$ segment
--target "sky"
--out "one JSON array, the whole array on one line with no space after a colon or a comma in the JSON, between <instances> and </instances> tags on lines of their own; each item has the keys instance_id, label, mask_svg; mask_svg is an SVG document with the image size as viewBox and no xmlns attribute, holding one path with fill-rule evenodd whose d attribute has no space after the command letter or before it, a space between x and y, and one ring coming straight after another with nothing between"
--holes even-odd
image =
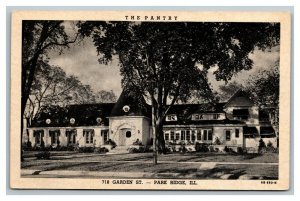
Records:
<instances>
[{"instance_id":1,"label":"sky","mask_svg":"<svg viewBox=\"0 0 300 201\"><path fill-rule=\"evenodd\" d=\"M56 52L50 52L49 57L49 64L59 66L69 75L74 75L84 84L90 85L94 91L106 90L108 91L113 90L118 97L122 91L121 86L121 77L118 64L120 64L116 56L108 65L99 64L96 49L92 42L92 38L86 38L78 44L71 45L69 49L65 49L61 55ZM256 49L249 56L253 61L253 68L248 71L244 71L244 70L233 76L230 82L236 81L238 83L243 84L246 79L251 75L255 75L261 69L267 69L273 66L279 58L279 48L278 46L264 52ZM223 81L216 81L213 74L214 68L210 68L208 75L208 79L211 84L213 89L217 91L219 86L226 83ZM66 28L71 35L72 30L67 24Z\"/></svg>"}]
</instances>

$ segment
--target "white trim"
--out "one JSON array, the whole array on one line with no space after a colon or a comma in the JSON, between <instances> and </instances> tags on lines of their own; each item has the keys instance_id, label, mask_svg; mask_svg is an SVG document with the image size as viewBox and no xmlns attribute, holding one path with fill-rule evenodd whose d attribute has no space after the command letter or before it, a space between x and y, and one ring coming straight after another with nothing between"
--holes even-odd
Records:
<instances>
[{"instance_id":1,"label":"white trim","mask_svg":"<svg viewBox=\"0 0 300 201\"><path fill-rule=\"evenodd\" d=\"M31 130L40 129L46 129L50 130L63 129L86 129L101 128L105 128L109 129L109 126L80 126L76 127L30 127L26 129L33 129Z\"/></svg>"},{"instance_id":2,"label":"white trim","mask_svg":"<svg viewBox=\"0 0 300 201\"><path fill-rule=\"evenodd\" d=\"M125 116L116 116L106 117L109 119L115 119L130 118L140 118L149 119L150 121L151 118L144 116L127 116L123 115Z\"/></svg>"},{"instance_id":3,"label":"white trim","mask_svg":"<svg viewBox=\"0 0 300 201\"><path fill-rule=\"evenodd\" d=\"M197 128L213 127L238 127L247 126L244 124L225 124L227 125L221 124L210 124L208 125L164 125L163 128L190 128L192 129Z\"/></svg>"}]
</instances>

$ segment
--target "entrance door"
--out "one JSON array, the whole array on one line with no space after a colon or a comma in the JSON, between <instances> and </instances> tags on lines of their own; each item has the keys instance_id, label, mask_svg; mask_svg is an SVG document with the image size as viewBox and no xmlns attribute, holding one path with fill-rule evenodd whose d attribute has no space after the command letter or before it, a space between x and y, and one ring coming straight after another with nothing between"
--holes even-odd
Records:
<instances>
[{"instance_id":1,"label":"entrance door","mask_svg":"<svg viewBox=\"0 0 300 201\"><path fill-rule=\"evenodd\" d=\"M127 145L126 141L131 138L131 130L129 129L124 129L120 131L119 140L119 144L120 146L124 146Z\"/></svg>"}]
</instances>

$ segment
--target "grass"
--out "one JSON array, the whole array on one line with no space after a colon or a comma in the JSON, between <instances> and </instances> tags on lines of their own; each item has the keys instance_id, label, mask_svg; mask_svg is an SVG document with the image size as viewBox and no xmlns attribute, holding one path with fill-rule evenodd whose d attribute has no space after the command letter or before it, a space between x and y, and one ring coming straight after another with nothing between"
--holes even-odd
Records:
<instances>
[{"instance_id":1,"label":"grass","mask_svg":"<svg viewBox=\"0 0 300 201\"><path fill-rule=\"evenodd\" d=\"M53 152L50 160L37 160L34 158L27 158L33 154L27 154L27 157L25 161L21 163L21 168L43 171L59 170L80 171L122 172L138 172L153 173L156 177L163 178L158 174L165 173L169 173L177 178L218 179L225 175L231 175L226 179L236 179L243 175L251 175L257 178L274 179L278 178L278 166L269 164L268 163L278 163L278 154L274 153L267 153L262 155L256 154L235 155L233 154L206 153L195 153L177 154L160 155L158 159L159 164L155 165L152 164L152 153L146 153L124 154L116 155L94 154L88 154L69 152L65 154ZM218 163L211 168L205 169L201 169L201 163L193 163L195 162L207 162L260 163L267 163L265 164L218 164Z\"/></svg>"},{"instance_id":2,"label":"grass","mask_svg":"<svg viewBox=\"0 0 300 201\"><path fill-rule=\"evenodd\" d=\"M262 155L260 154L245 154L241 155L237 154L233 154L215 153L208 152L206 153L184 153L186 154L175 153L164 155L159 155L158 158L159 161L185 162L234 162L257 163L278 163L278 153L266 153ZM51 160L66 160L75 159L79 162L96 161L152 161L152 153L137 153L129 154L111 155L101 154L87 153L65 152L51 152ZM34 157L34 153L24 153L26 160L34 160L34 158L30 159L27 157Z\"/></svg>"}]
</instances>

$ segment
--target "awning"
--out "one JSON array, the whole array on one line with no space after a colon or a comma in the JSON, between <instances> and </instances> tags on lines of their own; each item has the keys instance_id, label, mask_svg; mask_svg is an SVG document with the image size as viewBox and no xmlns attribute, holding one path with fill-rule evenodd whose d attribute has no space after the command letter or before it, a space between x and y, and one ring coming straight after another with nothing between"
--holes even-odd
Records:
<instances>
[{"instance_id":1,"label":"awning","mask_svg":"<svg viewBox=\"0 0 300 201\"><path fill-rule=\"evenodd\" d=\"M244 125L243 130L244 135L258 135L258 131L256 127L251 127L245 126Z\"/></svg>"},{"instance_id":2,"label":"awning","mask_svg":"<svg viewBox=\"0 0 300 201\"><path fill-rule=\"evenodd\" d=\"M275 135L276 137L275 132L272 126L268 126L266 127L260 127L260 136L263 137L269 138L271 137L275 137Z\"/></svg>"}]
</instances>

